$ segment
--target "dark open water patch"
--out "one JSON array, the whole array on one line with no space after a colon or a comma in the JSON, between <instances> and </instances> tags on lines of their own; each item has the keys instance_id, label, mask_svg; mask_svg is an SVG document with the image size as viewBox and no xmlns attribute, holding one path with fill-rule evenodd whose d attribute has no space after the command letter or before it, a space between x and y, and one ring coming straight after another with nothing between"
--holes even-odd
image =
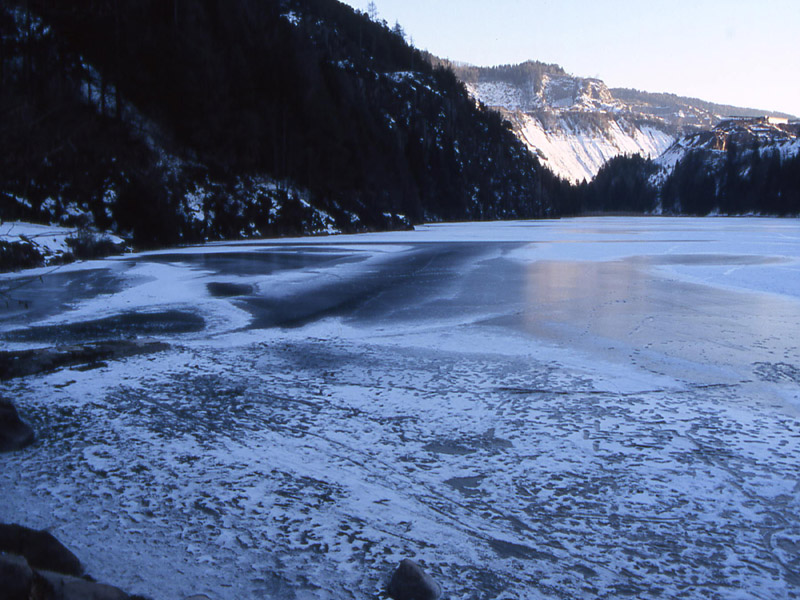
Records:
<instances>
[{"instance_id":1,"label":"dark open water patch","mask_svg":"<svg viewBox=\"0 0 800 600\"><path fill-rule=\"evenodd\" d=\"M243 284L220 282L211 282L207 284L208 293L213 297L220 298L227 298L241 296L252 295L254 291L254 286L247 284Z\"/></svg>"},{"instance_id":2,"label":"dark open water patch","mask_svg":"<svg viewBox=\"0 0 800 600\"><path fill-rule=\"evenodd\" d=\"M66 272L55 272L34 277L29 275L6 279L0 285L0 323L8 324L35 321L61 312L74 303L93 298L101 294L114 294L122 289L124 278L110 268Z\"/></svg>"},{"instance_id":3,"label":"dark open water patch","mask_svg":"<svg viewBox=\"0 0 800 600\"><path fill-rule=\"evenodd\" d=\"M172 310L152 313L132 312L124 313L101 319L58 325L39 326L16 330L3 334L0 338L7 341L28 342L72 343L95 340L123 339L139 336L152 336L198 332L205 328L205 321L200 315L184 311Z\"/></svg>"},{"instance_id":4,"label":"dark open water patch","mask_svg":"<svg viewBox=\"0 0 800 600\"><path fill-rule=\"evenodd\" d=\"M114 340L77 345L60 345L55 347L17 351L0 351L0 380L5 380L54 371L63 367L72 367L80 372L108 366L107 360L116 360L132 356L165 351L169 346L162 342L146 342L123 340Z\"/></svg>"},{"instance_id":5,"label":"dark open water patch","mask_svg":"<svg viewBox=\"0 0 800 600\"><path fill-rule=\"evenodd\" d=\"M361 261L366 257L338 251L310 251L306 247L299 251L296 247L289 246L279 251L254 251L194 254L184 254L170 253L148 256L146 261L160 263L184 263L194 267L229 276L240 276L267 275L278 271L300 269L324 266L328 267L340 263Z\"/></svg>"},{"instance_id":6,"label":"dark open water patch","mask_svg":"<svg viewBox=\"0 0 800 600\"><path fill-rule=\"evenodd\" d=\"M388 323L392 320L412 320L422 317L433 318L433 300L442 287L452 283L467 269L483 258L487 252L485 244L470 243L416 244L414 248L347 279L320 286L312 294L305 291L278 298L250 297L242 298L238 306L250 313L253 319L249 327L253 329L265 329L274 327L295 328L329 317L344 317L352 321ZM441 316L446 316L453 307L445 306Z\"/></svg>"}]
</instances>

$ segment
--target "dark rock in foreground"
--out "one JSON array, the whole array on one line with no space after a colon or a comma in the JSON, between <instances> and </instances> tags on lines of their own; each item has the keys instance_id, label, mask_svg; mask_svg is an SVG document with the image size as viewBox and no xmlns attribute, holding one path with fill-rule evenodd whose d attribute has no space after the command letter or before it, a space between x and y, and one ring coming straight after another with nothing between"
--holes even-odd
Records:
<instances>
[{"instance_id":1,"label":"dark rock in foreground","mask_svg":"<svg viewBox=\"0 0 800 600\"><path fill-rule=\"evenodd\" d=\"M46 583L49 588L42 597L47 600L133 600L132 596L113 586L93 582L83 579L45 571L37 573Z\"/></svg>"},{"instance_id":2,"label":"dark rock in foreground","mask_svg":"<svg viewBox=\"0 0 800 600\"><path fill-rule=\"evenodd\" d=\"M4 380L52 371L59 368L82 365L96 365L105 360L121 359L125 357L162 351L168 348L167 344L160 342L146 342L121 340L93 343L71 346L62 346L32 350L0 352L0 380Z\"/></svg>"},{"instance_id":3,"label":"dark rock in foreground","mask_svg":"<svg viewBox=\"0 0 800 600\"><path fill-rule=\"evenodd\" d=\"M34 530L23 526L0 524L0 600L146 600L139 596L132 596L115 587L97 583L83 575L83 569L77 557L48 532Z\"/></svg>"},{"instance_id":4,"label":"dark rock in foreground","mask_svg":"<svg viewBox=\"0 0 800 600\"><path fill-rule=\"evenodd\" d=\"M393 574L387 589L389 596L396 600L437 600L441 594L441 586L416 563L409 559L404 559Z\"/></svg>"},{"instance_id":5,"label":"dark rock in foreground","mask_svg":"<svg viewBox=\"0 0 800 600\"><path fill-rule=\"evenodd\" d=\"M135 598L112 586L95 583L89 580L44 570L40 571L32 569L24 557L12 554L0 554L0 598L6 600L131 600Z\"/></svg>"},{"instance_id":6,"label":"dark rock in foreground","mask_svg":"<svg viewBox=\"0 0 800 600\"><path fill-rule=\"evenodd\" d=\"M10 401L0 398L0 452L6 452L21 449L30 444L34 441L35 437L33 430L19 418L16 408Z\"/></svg>"},{"instance_id":7,"label":"dark rock in foreground","mask_svg":"<svg viewBox=\"0 0 800 600\"><path fill-rule=\"evenodd\" d=\"M0 554L0 595L6 600L28 600L31 595L31 589L33 585L33 572L25 559L18 556Z\"/></svg>"},{"instance_id":8,"label":"dark rock in foreground","mask_svg":"<svg viewBox=\"0 0 800 600\"><path fill-rule=\"evenodd\" d=\"M34 568L50 571L67 575L78 576L83 575L83 568L78 558L51 534L45 531L39 531L18 525L0 524L0 551L21 556Z\"/></svg>"}]
</instances>

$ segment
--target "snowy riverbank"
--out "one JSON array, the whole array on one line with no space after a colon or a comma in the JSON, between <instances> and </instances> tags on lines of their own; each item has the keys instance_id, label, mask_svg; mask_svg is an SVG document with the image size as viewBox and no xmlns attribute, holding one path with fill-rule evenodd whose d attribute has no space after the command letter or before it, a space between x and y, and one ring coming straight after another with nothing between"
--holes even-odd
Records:
<instances>
[{"instance_id":1,"label":"snowy riverbank","mask_svg":"<svg viewBox=\"0 0 800 600\"><path fill-rule=\"evenodd\" d=\"M122 238L110 234L75 228L71 228L14 221L16 222L0 222L0 272L63 264L79 259L97 258L123 252L126 244Z\"/></svg>"}]
</instances>

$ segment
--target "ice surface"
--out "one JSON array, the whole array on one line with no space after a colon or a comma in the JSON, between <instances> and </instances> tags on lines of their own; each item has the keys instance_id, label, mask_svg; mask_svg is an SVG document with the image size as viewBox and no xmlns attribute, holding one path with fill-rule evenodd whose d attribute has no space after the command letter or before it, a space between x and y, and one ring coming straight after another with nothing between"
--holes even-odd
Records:
<instances>
[{"instance_id":1,"label":"ice surface","mask_svg":"<svg viewBox=\"0 0 800 600\"><path fill-rule=\"evenodd\" d=\"M56 343L59 333L99 319L136 313L124 335L153 336L146 315L196 314L206 328L158 335L172 347L162 354L133 357L88 371L65 370L0 385L40 434L35 447L0 457L0 519L48 529L69 544L97 579L157 598L179 598L201 592L215 598L375 598L402 557L417 559L443 586L446 598L797 598L800 584L800 351L800 224L797 220L622 218L426 226L407 232L209 245L70 266L20 289L65 289L29 311L0 316L4 348L30 346L13 331L37 325L38 344Z\"/></svg>"}]
</instances>

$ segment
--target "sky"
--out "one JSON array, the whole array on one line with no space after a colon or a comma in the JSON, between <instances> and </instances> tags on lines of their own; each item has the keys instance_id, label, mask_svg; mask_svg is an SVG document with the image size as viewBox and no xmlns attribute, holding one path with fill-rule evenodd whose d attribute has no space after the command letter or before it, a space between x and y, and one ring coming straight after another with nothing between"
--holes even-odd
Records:
<instances>
[{"instance_id":1,"label":"sky","mask_svg":"<svg viewBox=\"0 0 800 600\"><path fill-rule=\"evenodd\" d=\"M610 87L628 87L653 92L668 92L723 104L800 114L800 0L374 0L380 18L392 25L399 22L416 47L451 60L482 66L520 63L529 59L558 64L575 76L602 78ZM345 0L347 4L365 12L370 0Z\"/></svg>"}]
</instances>

